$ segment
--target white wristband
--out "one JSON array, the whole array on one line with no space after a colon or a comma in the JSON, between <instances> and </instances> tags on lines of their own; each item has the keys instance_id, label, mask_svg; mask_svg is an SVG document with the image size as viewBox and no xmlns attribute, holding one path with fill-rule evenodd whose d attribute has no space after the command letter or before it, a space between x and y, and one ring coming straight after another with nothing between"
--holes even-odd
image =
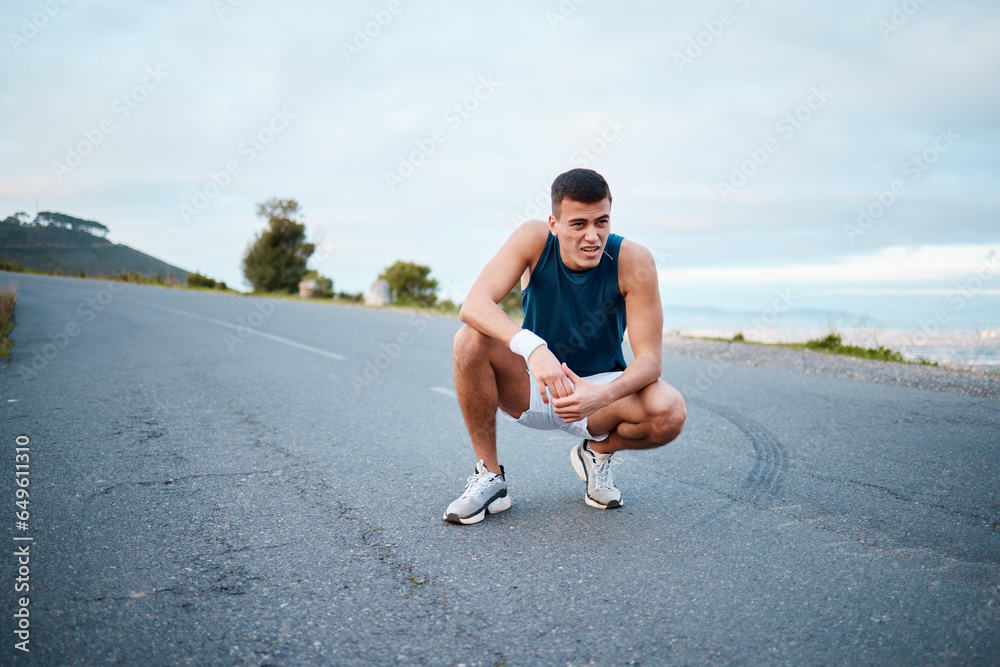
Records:
<instances>
[{"instance_id":1,"label":"white wristband","mask_svg":"<svg viewBox=\"0 0 1000 667\"><path fill-rule=\"evenodd\" d=\"M541 346L547 345L545 340L538 336L530 330L522 329L512 339L509 344L511 350L525 359L526 363L534 350Z\"/></svg>"}]
</instances>

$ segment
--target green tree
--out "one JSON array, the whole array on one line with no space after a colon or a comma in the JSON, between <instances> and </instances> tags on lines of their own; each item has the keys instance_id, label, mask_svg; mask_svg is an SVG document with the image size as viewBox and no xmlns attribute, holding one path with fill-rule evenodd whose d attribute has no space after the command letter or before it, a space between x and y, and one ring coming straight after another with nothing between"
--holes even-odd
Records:
<instances>
[{"instance_id":1,"label":"green tree","mask_svg":"<svg viewBox=\"0 0 1000 667\"><path fill-rule=\"evenodd\" d=\"M395 303L434 306L437 299L435 292L438 285L437 281L428 277L431 271L429 267L409 262L398 261L391 266L386 268L378 277L387 281L390 289L391 301Z\"/></svg>"},{"instance_id":2,"label":"green tree","mask_svg":"<svg viewBox=\"0 0 1000 667\"><path fill-rule=\"evenodd\" d=\"M305 225L294 220L300 205L293 199L272 198L258 205L257 215L268 220L268 228L258 235L246 249L243 259L243 272L246 279L253 287L254 291L282 291L295 292L307 271L306 264L315 249L314 244L305 242Z\"/></svg>"}]
</instances>

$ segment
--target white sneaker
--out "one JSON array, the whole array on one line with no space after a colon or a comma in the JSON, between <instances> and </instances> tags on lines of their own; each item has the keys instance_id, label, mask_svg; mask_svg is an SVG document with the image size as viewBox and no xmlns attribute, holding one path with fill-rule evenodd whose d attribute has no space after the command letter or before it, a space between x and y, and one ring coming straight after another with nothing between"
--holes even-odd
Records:
<instances>
[{"instance_id":1,"label":"white sneaker","mask_svg":"<svg viewBox=\"0 0 1000 667\"><path fill-rule=\"evenodd\" d=\"M472 524L482 521L487 513L496 513L508 509L511 505L511 499L507 494L507 490L503 466L499 475L489 472L480 460L477 464L475 474L468 478L466 488L462 495L448 506L443 518L447 521L460 524Z\"/></svg>"},{"instance_id":2,"label":"white sneaker","mask_svg":"<svg viewBox=\"0 0 1000 667\"><path fill-rule=\"evenodd\" d=\"M613 477L610 467L612 463L621 463L620 459L614 457L610 454L601 454L593 452L588 446L589 440L585 440L572 449L570 454L573 467L580 479L588 483L585 500L588 505L600 509L616 508L623 505L622 493L615 487Z\"/></svg>"}]
</instances>

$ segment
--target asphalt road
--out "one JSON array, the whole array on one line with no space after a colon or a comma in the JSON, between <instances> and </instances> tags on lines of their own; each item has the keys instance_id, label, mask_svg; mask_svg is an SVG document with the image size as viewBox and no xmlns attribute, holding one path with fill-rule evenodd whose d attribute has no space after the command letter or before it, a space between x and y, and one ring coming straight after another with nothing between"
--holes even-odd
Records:
<instances>
[{"instance_id":1,"label":"asphalt road","mask_svg":"<svg viewBox=\"0 0 1000 667\"><path fill-rule=\"evenodd\" d=\"M500 423L498 438L514 507L475 526L447 525L440 516L473 471L473 456L452 389L450 351L457 320L394 312L212 294L55 277L0 274L20 284L14 351L0 370L3 534L3 664L493 664L1000 664L1000 403L994 400L765 368L732 366L689 393L688 427L676 443L652 452L626 453L615 472L627 504L614 512L590 509L569 461L570 437ZM16 527L17 436L28 438L30 491L26 528ZM668 354L662 377L679 387L696 387L706 360ZM15 648L20 597L28 595L29 654ZM29 547L30 593L14 593L20 566L15 552Z\"/></svg>"}]
</instances>

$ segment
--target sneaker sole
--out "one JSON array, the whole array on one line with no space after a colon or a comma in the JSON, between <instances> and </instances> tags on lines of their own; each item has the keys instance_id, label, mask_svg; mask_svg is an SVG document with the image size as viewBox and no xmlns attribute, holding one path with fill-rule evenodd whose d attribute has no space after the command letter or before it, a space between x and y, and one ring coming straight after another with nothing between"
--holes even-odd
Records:
<instances>
[{"instance_id":1,"label":"sneaker sole","mask_svg":"<svg viewBox=\"0 0 1000 667\"><path fill-rule=\"evenodd\" d=\"M445 514L443 518L449 522L464 525L471 525L482 521L485 517L487 513L498 513L506 510L511 507L511 501L510 496L505 496L496 499L485 508L477 513L464 518L456 514Z\"/></svg>"},{"instance_id":2,"label":"sneaker sole","mask_svg":"<svg viewBox=\"0 0 1000 667\"><path fill-rule=\"evenodd\" d=\"M581 451L582 445L577 445L571 451L571 462L574 470L580 479L589 485L586 474L586 469L582 457ZM605 504L594 499L590 496L589 491L585 493L585 502L590 506L599 509L611 509L623 506L623 498L620 500L613 500Z\"/></svg>"}]
</instances>

